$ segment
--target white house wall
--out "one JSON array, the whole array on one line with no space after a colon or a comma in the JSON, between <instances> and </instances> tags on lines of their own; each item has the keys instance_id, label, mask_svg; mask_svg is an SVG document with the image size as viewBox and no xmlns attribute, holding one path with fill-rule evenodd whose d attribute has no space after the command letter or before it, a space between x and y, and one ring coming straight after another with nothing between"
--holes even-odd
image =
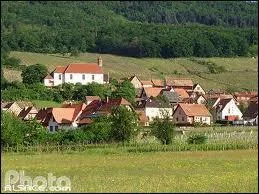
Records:
<instances>
[{"instance_id":1,"label":"white house wall","mask_svg":"<svg viewBox=\"0 0 259 194\"><path fill-rule=\"evenodd\" d=\"M224 107L224 108L220 114L219 112L218 116L220 116L221 121L222 120L225 120L225 116L228 116L235 115L239 117L239 119L241 119L243 115L242 114L238 107L236 105L233 99ZM230 109L230 113L229 111ZM216 118L218 119L220 118Z\"/></svg>"},{"instance_id":2,"label":"white house wall","mask_svg":"<svg viewBox=\"0 0 259 194\"><path fill-rule=\"evenodd\" d=\"M149 116L149 120L151 121L156 117L163 118L163 112L167 112L171 118L172 114L172 108L145 108L145 113L148 118Z\"/></svg>"}]
</instances>

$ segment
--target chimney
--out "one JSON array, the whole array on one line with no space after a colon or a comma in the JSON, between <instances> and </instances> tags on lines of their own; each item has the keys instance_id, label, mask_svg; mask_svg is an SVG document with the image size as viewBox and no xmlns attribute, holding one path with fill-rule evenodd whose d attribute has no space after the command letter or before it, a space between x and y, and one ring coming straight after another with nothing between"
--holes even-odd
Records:
<instances>
[{"instance_id":1,"label":"chimney","mask_svg":"<svg viewBox=\"0 0 259 194\"><path fill-rule=\"evenodd\" d=\"M102 66L102 60L100 55L98 58L98 64L101 68Z\"/></svg>"}]
</instances>

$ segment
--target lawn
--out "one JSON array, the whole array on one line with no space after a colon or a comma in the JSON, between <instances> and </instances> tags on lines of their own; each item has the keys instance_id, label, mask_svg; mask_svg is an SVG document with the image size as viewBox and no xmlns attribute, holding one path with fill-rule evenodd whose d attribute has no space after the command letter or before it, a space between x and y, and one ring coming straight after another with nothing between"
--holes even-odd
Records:
<instances>
[{"instance_id":1,"label":"lawn","mask_svg":"<svg viewBox=\"0 0 259 194\"><path fill-rule=\"evenodd\" d=\"M36 100L32 100L32 102L35 106L36 108L41 109L39 108L50 107L57 107L55 108L61 107L61 103L60 103L53 101L48 101Z\"/></svg>"},{"instance_id":2,"label":"lawn","mask_svg":"<svg viewBox=\"0 0 259 194\"><path fill-rule=\"evenodd\" d=\"M47 177L47 173L53 173L55 177L66 176L70 178L73 192L258 192L258 150L215 151L206 151L202 152L198 151L188 152L166 152L144 153L119 153L91 152L90 150L86 152L61 154L37 154L33 155L13 154L2 154L2 170L6 171L12 169L21 170L25 170L25 175Z\"/></svg>"},{"instance_id":3,"label":"lawn","mask_svg":"<svg viewBox=\"0 0 259 194\"><path fill-rule=\"evenodd\" d=\"M216 74L209 74L207 67L191 60L191 58L162 59L160 58L140 58L125 57L108 54L86 53L81 53L78 57L70 56L63 56L60 54L44 54L12 51L9 55L20 59L23 65L30 65L38 63L45 64L48 68L49 72L53 71L57 65L65 65L74 62L96 62L98 56L101 56L103 60L103 64L105 72L109 72L110 76L117 79L131 76L135 74L142 79L159 78L166 76L190 78L192 79L194 83L199 83L207 90L214 88L221 88L225 89L231 86L234 86L251 90L257 90L258 75L257 58L245 57L223 58L216 57L210 58L193 58L195 59L214 62L216 65L226 67L227 72ZM9 80L21 80L20 72L12 70L4 69L4 76ZM197 75L197 73L201 75L201 77Z\"/></svg>"}]
</instances>

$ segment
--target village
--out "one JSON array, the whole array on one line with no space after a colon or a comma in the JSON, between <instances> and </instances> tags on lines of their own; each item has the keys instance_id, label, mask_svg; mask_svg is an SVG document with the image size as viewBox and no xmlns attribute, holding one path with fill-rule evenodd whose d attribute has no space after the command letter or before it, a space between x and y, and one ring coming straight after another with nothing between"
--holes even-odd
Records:
<instances>
[{"instance_id":1,"label":"village","mask_svg":"<svg viewBox=\"0 0 259 194\"><path fill-rule=\"evenodd\" d=\"M84 96L85 101L79 102L69 101L63 102L59 108L53 107L45 107L38 110L30 103L26 105L20 105L16 102L1 102L1 110L10 112L19 117L24 121L35 120L47 128L49 132L54 132L62 128L75 128L88 125L92 123L96 117L110 114L113 108L123 106L132 111L135 111L138 115L138 125L143 126L149 126L156 117L161 118L168 116L172 122L179 126L193 126L197 124L200 126L207 126L216 123L238 125L258 125L258 97L257 92L236 92L230 94L223 90L213 88L206 92L199 83L193 83L192 79L168 77L164 79L141 80L137 75L133 75L127 78L132 84L136 91L135 103L133 105L127 100L123 98L107 98L103 100L98 96ZM109 74L104 74L102 58L98 56L97 63L74 64L70 64L66 66L57 66L55 70L44 78L43 82L46 87L51 87L66 83L80 83L83 85L94 82L101 84L109 84ZM247 108L243 114L238 106L242 103L247 103ZM165 102L160 100L165 98Z\"/></svg>"}]
</instances>

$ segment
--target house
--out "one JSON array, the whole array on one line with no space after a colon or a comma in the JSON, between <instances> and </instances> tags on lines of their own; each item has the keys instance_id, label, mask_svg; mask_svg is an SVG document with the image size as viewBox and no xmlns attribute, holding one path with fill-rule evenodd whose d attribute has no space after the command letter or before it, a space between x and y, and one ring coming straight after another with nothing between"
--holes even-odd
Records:
<instances>
[{"instance_id":1,"label":"house","mask_svg":"<svg viewBox=\"0 0 259 194\"><path fill-rule=\"evenodd\" d=\"M189 95L185 89L179 88L174 88L174 90L179 96L181 100L182 101L186 99L189 99L190 96Z\"/></svg>"},{"instance_id":2,"label":"house","mask_svg":"<svg viewBox=\"0 0 259 194\"><path fill-rule=\"evenodd\" d=\"M153 87L153 85L152 81L148 80L144 80L146 81L141 81L143 89L144 88L150 87L148 88Z\"/></svg>"},{"instance_id":3,"label":"house","mask_svg":"<svg viewBox=\"0 0 259 194\"><path fill-rule=\"evenodd\" d=\"M235 98L238 103L243 102L247 103L249 102L251 98L255 97L257 94L257 92L250 91L252 92L235 92L234 95Z\"/></svg>"},{"instance_id":4,"label":"house","mask_svg":"<svg viewBox=\"0 0 259 194\"><path fill-rule=\"evenodd\" d=\"M160 94L163 89L163 88L150 87L146 87L145 89L144 87L141 95L141 98L150 98L152 95L152 97L156 97Z\"/></svg>"},{"instance_id":5,"label":"house","mask_svg":"<svg viewBox=\"0 0 259 194\"><path fill-rule=\"evenodd\" d=\"M169 87L173 87L175 90L175 88L179 88L187 90L192 90L193 88L193 84L192 80L184 78L177 78L167 77L165 83L166 81L166 86Z\"/></svg>"},{"instance_id":6,"label":"house","mask_svg":"<svg viewBox=\"0 0 259 194\"><path fill-rule=\"evenodd\" d=\"M203 89L200 85L200 84L197 83L193 85L193 89L192 90L197 93L205 95L205 91Z\"/></svg>"},{"instance_id":7,"label":"house","mask_svg":"<svg viewBox=\"0 0 259 194\"><path fill-rule=\"evenodd\" d=\"M152 82L154 87L160 87L165 88L165 80L155 79L151 79L151 83Z\"/></svg>"},{"instance_id":8,"label":"house","mask_svg":"<svg viewBox=\"0 0 259 194\"><path fill-rule=\"evenodd\" d=\"M102 64L102 60L100 56L98 59L98 63L78 63L70 64L66 66L57 66L55 70L44 78L44 85L47 86L55 86L60 85L66 83L71 83L73 84L80 83L84 85L94 82L101 84L103 84L108 83L109 79L104 73L103 71Z\"/></svg>"},{"instance_id":9,"label":"house","mask_svg":"<svg viewBox=\"0 0 259 194\"><path fill-rule=\"evenodd\" d=\"M131 77L130 76L129 80L133 85L135 88L136 89L142 88L142 83L139 78L135 75Z\"/></svg>"},{"instance_id":10,"label":"house","mask_svg":"<svg viewBox=\"0 0 259 194\"><path fill-rule=\"evenodd\" d=\"M215 117L217 117L213 119L217 120L225 120L230 121L239 120L242 118L242 114L235 102L233 98L230 98L226 99L220 99L214 104L212 108L215 110Z\"/></svg>"},{"instance_id":11,"label":"house","mask_svg":"<svg viewBox=\"0 0 259 194\"><path fill-rule=\"evenodd\" d=\"M171 105L169 104L167 104L155 99L152 97L150 97L150 98L146 100L144 106L145 114L149 119L149 121L153 121L153 119L157 117L160 118L164 118L165 116L169 116L171 118L173 111L173 109Z\"/></svg>"},{"instance_id":12,"label":"house","mask_svg":"<svg viewBox=\"0 0 259 194\"><path fill-rule=\"evenodd\" d=\"M38 111L34 106L30 106L30 107L23 108L21 112L20 112L18 116L23 120L30 120L34 119L38 112Z\"/></svg>"},{"instance_id":13,"label":"house","mask_svg":"<svg viewBox=\"0 0 259 194\"><path fill-rule=\"evenodd\" d=\"M204 104L206 103L206 99L204 95L202 93L193 91L188 91L190 92L186 92L189 94L190 98L190 103Z\"/></svg>"},{"instance_id":14,"label":"house","mask_svg":"<svg viewBox=\"0 0 259 194\"><path fill-rule=\"evenodd\" d=\"M168 91L162 91L162 95L165 96L165 97L169 102L171 106L176 108L176 106L180 101L181 100L179 95L177 94L179 93Z\"/></svg>"},{"instance_id":15,"label":"house","mask_svg":"<svg viewBox=\"0 0 259 194\"><path fill-rule=\"evenodd\" d=\"M200 123L210 125L211 123L211 118L212 116L206 107L202 104L189 104L179 103L173 114L173 122L177 123L178 124L185 124L183 125L189 124Z\"/></svg>"},{"instance_id":16,"label":"house","mask_svg":"<svg viewBox=\"0 0 259 194\"><path fill-rule=\"evenodd\" d=\"M18 104L17 102L1 102L1 110L4 111L9 112L17 116L19 115L19 114L22 110L22 109Z\"/></svg>"},{"instance_id":17,"label":"house","mask_svg":"<svg viewBox=\"0 0 259 194\"><path fill-rule=\"evenodd\" d=\"M79 126L86 125L87 125L93 122L93 119L101 115L98 112L98 111L102 104L101 100L95 100L93 101L85 107L81 114L80 115L78 119L79 125Z\"/></svg>"},{"instance_id":18,"label":"house","mask_svg":"<svg viewBox=\"0 0 259 194\"><path fill-rule=\"evenodd\" d=\"M136 112L138 116L138 125L143 126L149 126L149 120L147 116L146 115L144 110L136 110Z\"/></svg>"},{"instance_id":19,"label":"house","mask_svg":"<svg viewBox=\"0 0 259 194\"><path fill-rule=\"evenodd\" d=\"M101 101L100 100L102 99L98 96L87 96L86 95L85 100L86 105L88 105L95 100Z\"/></svg>"},{"instance_id":20,"label":"house","mask_svg":"<svg viewBox=\"0 0 259 194\"><path fill-rule=\"evenodd\" d=\"M226 94L228 93L224 90L216 88L217 89L213 88L215 89L211 89L206 93L210 95L219 94Z\"/></svg>"},{"instance_id":21,"label":"house","mask_svg":"<svg viewBox=\"0 0 259 194\"><path fill-rule=\"evenodd\" d=\"M247 109L243 116L243 118L246 124L251 125L258 125L258 101L251 101L249 104Z\"/></svg>"}]
</instances>

